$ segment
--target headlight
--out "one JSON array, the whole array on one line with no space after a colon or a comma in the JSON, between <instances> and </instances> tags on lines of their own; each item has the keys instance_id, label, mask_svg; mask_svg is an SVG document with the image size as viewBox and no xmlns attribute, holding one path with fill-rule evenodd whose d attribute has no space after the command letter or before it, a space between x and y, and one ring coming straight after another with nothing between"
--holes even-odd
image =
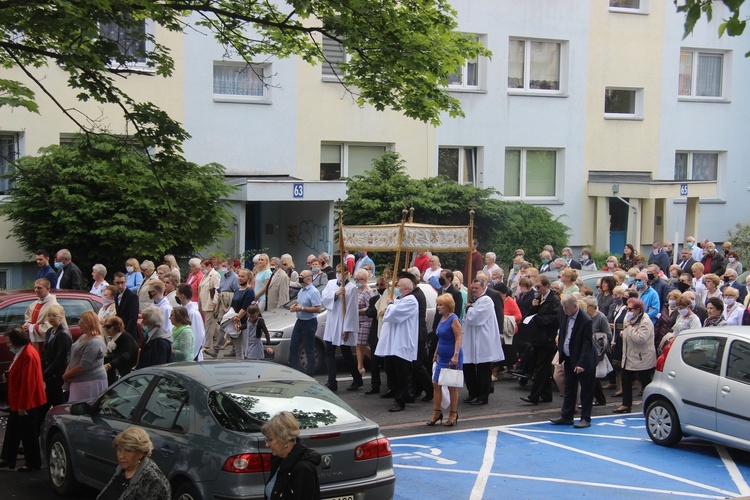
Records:
<instances>
[{"instance_id":1,"label":"headlight","mask_svg":"<svg viewBox=\"0 0 750 500\"><path fill-rule=\"evenodd\" d=\"M271 337L274 338L283 338L284 336L284 332L282 331L275 331L271 332Z\"/></svg>"}]
</instances>

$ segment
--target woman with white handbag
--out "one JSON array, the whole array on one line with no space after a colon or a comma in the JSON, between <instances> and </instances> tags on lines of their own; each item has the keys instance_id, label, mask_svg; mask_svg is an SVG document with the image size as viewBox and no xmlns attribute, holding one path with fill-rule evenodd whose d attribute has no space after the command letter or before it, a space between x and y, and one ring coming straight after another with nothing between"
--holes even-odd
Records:
<instances>
[{"instance_id":1,"label":"woman with white handbag","mask_svg":"<svg viewBox=\"0 0 750 500\"><path fill-rule=\"evenodd\" d=\"M443 397L442 385L449 387L450 401L450 415L444 426L457 426L458 418L457 408L458 402L458 388L463 386L463 352L461 347L462 339L462 327L457 315L454 314L455 304L452 295L447 293L437 297L437 311L442 317L436 330L438 342L433 361L436 365L433 376L433 418L425 424L433 427L438 421L442 422L443 416L441 405Z\"/></svg>"}]
</instances>

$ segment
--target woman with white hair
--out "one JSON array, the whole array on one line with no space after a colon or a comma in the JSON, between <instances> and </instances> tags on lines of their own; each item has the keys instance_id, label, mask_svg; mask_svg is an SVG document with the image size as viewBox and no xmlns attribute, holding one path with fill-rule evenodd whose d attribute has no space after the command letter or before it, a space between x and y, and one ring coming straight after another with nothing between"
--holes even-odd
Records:
<instances>
[{"instance_id":1,"label":"woman with white hair","mask_svg":"<svg viewBox=\"0 0 750 500\"><path fill-rule=\"evenodd\" d=\"M138 369L172 362L174 359L172 351L172 335L162 328L165 322L164 314L160 308L156 306L151 306L143 310L142 315L142 326L144 338L136 367Z\"/></svg>"},{"instance_id":2,"label":"woman with white hair","mask_svg":"<svg viewBox=\"0 0 750 500\"><path fill-rule=\"evenodd\" d=\"M141 268L144 275L144 279L139 288L137 293L139 301L139 308L141 312L153 304L153 301L149 293L150 289L150 285L153 281L158 280L158 276L156 273L156 268L154 263L149 260L144 260L141 264Z\"/></svg>"},{"instance_id":3,"label":"woman with white hair","mask_svg":"<svg viewBox=\"0 0 750 500\"><path fill-rule=\"evenodd\" d=\"M90 293L98 296L103 298L103 291L109 284L105 279L107 272L107 270L105 266L101 264L95 264L92 269L92 277L94 281L91 288Z\"/></svg>"},{"instance_id":4,"label":"woman with white hair","mask_svg":"<svg viewBox=\"0 0 750 500\"><path fill-rule=\"evenodd\" d=\"M177 271L179 277L181 272L176 260L176 258L171 254L166 254L163 259L164 264L168 266L171 272L172 271Z\"/></svg>"},{"instance_id":5,"label":"woman with white hair","mask_svg":"<svg viewBox=\"0 0 750 500\"><path fill-rule=\"evenodd\" d=\"M201 259L197 258L191 258L189 261L190 272L185 281L186 284L190 285L193 291L193 295L191 300L194 302L198 302L199 298L199 285L201 280L203 276L201 270Z\"/></svg>"},{"instance_id":6,"label":"woman with white hair","mask_svg":"<svg viewBox=\"0 0 750 500\"><path fill-rule=\"evenodd\" d=\"M171 496L171 485L154 461L150 459L154 447L146 431L138 427L129 427L115 437L113 446L117 451L118 466L112 478L99 495L96 500L114 499L123 500L129 499L148 500L169 500Z\"/></svg>"},{"instance_id":7,"label":"woman with white hair","mask_svg":"<svg viewBox=\"0 0 750 500\"><path fill-rule=\"evenodd\" d=\"M301 286L299 282L299 274L295 269L295 265L291 255L287 253L288 254L284 254L280 257L281 265L282 269L286 272L289 278L290 282L290 289L293 288L299 289Z\"/></svg>"}]
</instances>

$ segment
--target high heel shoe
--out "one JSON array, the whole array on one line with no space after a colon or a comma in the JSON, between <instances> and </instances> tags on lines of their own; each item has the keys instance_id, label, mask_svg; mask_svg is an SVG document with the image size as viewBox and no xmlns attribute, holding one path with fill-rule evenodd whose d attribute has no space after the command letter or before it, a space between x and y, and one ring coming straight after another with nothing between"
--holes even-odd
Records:
<instances>
[{"instance_id":1,"label":"high heel shoe","mask_svg":"<svg viewBox=\"0 0 750 500\"><path fill-rule=\"evenodd\" d=\"M427 422L426 423L427 426L435 426L437 422L442 422L443 418L443 414L441 410L436 409L434 410L433 411L433 417L436 413L440 414L437 416L439 417L434 419Z\"/></svg>"},{"instance_id":2,"label":"high heel shoe","mask_svg":"<svg viewBox=\"0 0 750 500\"><path fill-rule=\"evenodd\" d=\"M447 427L449 427L456 426L458 422L458 415L457 411L450 411L450 413L449 418L443 425ZM451 421L450 419L450 415L452 415L453 414L457 415L456 416L455 420Z\"/></svg>"}]
</instances>

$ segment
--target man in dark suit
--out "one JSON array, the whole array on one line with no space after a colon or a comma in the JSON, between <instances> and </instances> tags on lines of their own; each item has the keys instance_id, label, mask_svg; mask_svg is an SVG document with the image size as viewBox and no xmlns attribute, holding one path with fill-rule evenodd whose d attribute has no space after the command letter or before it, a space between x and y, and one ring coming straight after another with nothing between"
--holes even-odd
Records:
<instances>
[{"instance_id":1,"label":"man in dark suit","mask_svg":"<svg viewBox=\"0 0 750 500\"><path fill-rule=\"evenodd\" d=\"M573 252L569 247L565 247L562 251L562 256L567 262L569 267L573 269L581 270L582 266L580 262L573 258Z\"/></svg>"},{"instance_id":2,"label":"man in dark suit","mask_svg":"<svg viewBox=\"0 0 750 500\"><path fill-rule=\"evenodd\" d=\"M118 378L123 377L130 373L133 369L137 361L138 346L133 337L124 330L124 324L119 317L110 317L105 320L104 327L104 331L109 339L114 339L115 347L112 351L108 351L104 358L104 366L107 372L108 384L113 384Z\"/></svg>"},{"instance_id":3,"label":"man in dark suit","mask_svg":"<svg viewBox=\"0 0 750 500\"><path fill-rule=\"evenodd\" d=\"M721 288L722 292L726 287L731 287L737 289L739 293L739 296L737 302L740 304L744 304L745 299L747 295L747 286L737 281L737 272L733 269L727 269L722 277L725 284Z\"/></svg>"},{"instance_id":4,"label":"man in dark suit","mask_svg":"<svg viewBox=\"0 0 750 500\"><path fill-rule=\"evenodd\" d=\"M58 270L56 282L52 283L52 287L58 289L62 289L81 290L82 280L82 274L80 269L76 264L71 261L72 257L70 251L66 249L62 249L57 252L55 260L55 268Z\"/></svg>"},{"instance_id":5,"label":"man in dark suit","mask_svg":"<svg viewBox=\"0 0 750 500\"><path fill-rule=\"evenodd\" d=\"M560 323L561 308L558 294L551 290L549 280L546 276L542 275L535 278L534 286L537 294L532 303L532 307L528 315L534 315L528 324L529 341L532 345L530 364L533 368L534 378L530 396L520 398L524 401L535 405L541 402L552 402L551 380L552 370L552 361L556 351L555 340Z\"/></svg>"},{"instance_id":6,"label":"man in dark suit","mask_svg":"<svg viewBox=\"0 0 750 500\"><path fill-rule=\"evenodd\" d=\"M448 269L442 269L438 279L439 287L436 291L438 296L448 292L451 295L455 304L455 311L462 311L464 306L463 302L463 298L460 292L452 284L454 276L452 271ZM428 336L427 342L428 354L428 359L431 365L437 345L437 338L436 331L441 318L441 314L435 314L431 332Z\"/></svg>"},{"instance_id":7,"label":"man in dark suit","mask_svg":"<svg viewBox=\"0 0 750 500\"><path fill-rule=\"evenodd\" d=\"M704 273L707 274L712 273L722 277L726 269L725 260L721 252L717 252L714 242L709 241L704 247L705 254L701 262L704 266Z\"/></svg>"},{"instance_id":8,"label":"man in dark suit","mask_svg":"<svg viewBox=\"0 0 750 500\"><path fill-rule=\"evenodd\" d=\"M692 310L695 315L699 318L701 325L703 325L708 316L707 309L701 304L697 301L694 292L690 291L686 291L683 295L694 303L695 305Z\"/></svg>"},{"instance_id":9,"label":"man in dark suit","mask_svg":"<svg viewBox=\"0 0 750 500\"><path fill-rule=\"evenodd\" d=\"M139 313L139 301L138 296L127 288L125 275L121 271L114 274L114 285L119 289L115 297L115 305L116 315L123 321L126 331L137 341L139 337L138 326L137 322Z\"/></svg>"},{"instance_id":10,"label":"man in dark suit","mask_svg":"<svg viewBox=\"0 0 750 500\"><path fill-rule=\"evenodd\" d=\"M550 419L553 424L570 426L573 422L579 383L581 387L581 420L573 426L579 428L590 427L594 385L596 380L595 374L596 364L596 352L593 346L593 337L592 320L586 312L580 310L577 299L570 294L562 298L561 303L564 315L560 325L558 341L558 353L560 362L563 363L565 376L564 399L560 418Z\"/></svg>"},{"instance_id":11,"label":"man in dark suit","mask_svg":"<svg viewBox=\"0 0 750 500\"><path fill-rule=\"evenodd\" d=\"M692 258L692 249L690 248L684 247L681 252L681 259L676 263L683 271L692 275L692 265L698 262Z\"/></svg>"}]
</instances>

